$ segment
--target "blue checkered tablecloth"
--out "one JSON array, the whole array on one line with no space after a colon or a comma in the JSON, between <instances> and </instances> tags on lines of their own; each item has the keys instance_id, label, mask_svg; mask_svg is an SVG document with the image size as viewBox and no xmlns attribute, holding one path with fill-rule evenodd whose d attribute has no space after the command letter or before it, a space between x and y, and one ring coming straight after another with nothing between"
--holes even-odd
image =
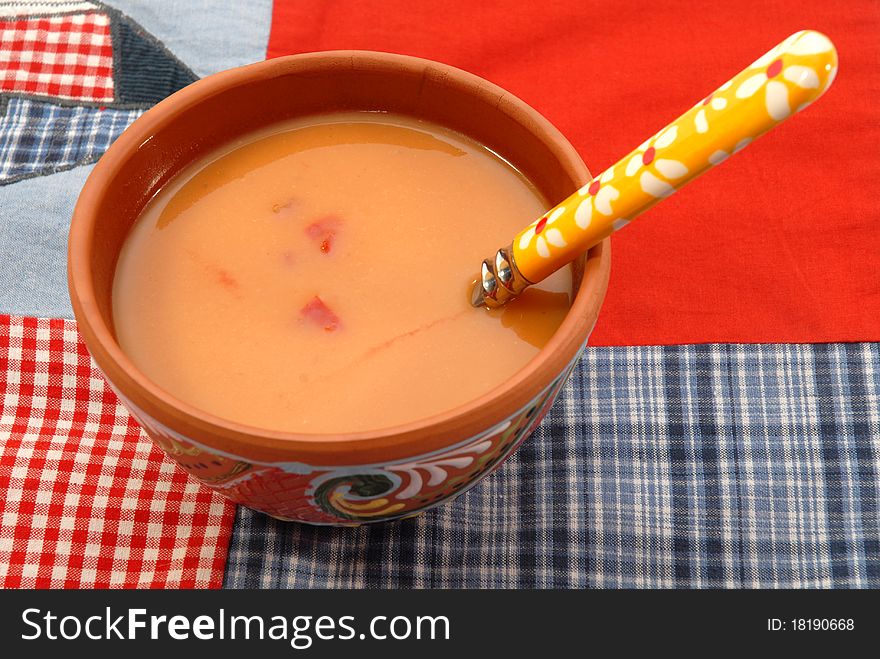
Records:
<instances>
[{"instance_id":1,"label":"blue checkered tablecloth","mask_svg":"<svg viewBox=\"0 0 880 659\"><path fill-rule=\"evenodd\" d=\"M880 467L880 344L832 344L824 345L713 345L588 349L558 401L537 431L501 469L459 499L414 519L389 524L333 529L285 523L239 508L225 578L225 587L540 588L639 588L682 587L815 588L880 586L880 520L877 507Z\"/></svg>"}]
</instances>

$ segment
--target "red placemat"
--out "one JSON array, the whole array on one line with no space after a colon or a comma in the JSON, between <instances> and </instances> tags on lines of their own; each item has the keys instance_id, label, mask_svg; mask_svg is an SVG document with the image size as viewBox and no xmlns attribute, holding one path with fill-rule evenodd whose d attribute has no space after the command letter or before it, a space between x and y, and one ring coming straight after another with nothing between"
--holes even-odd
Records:
<instances>
[{"instance_id":1,"label":"red placemat","mask_svg":"<svg viewBox=\"0 0 880 659\"><path fill-rule=\"evenodd\" d=\"M73 321L0 315L0 373L4 374L0 404L0 560L0 587L102 587L221 587L235 506L188 476L156 449L121 405L90 358Z\"/></svg>"},{"instance_id":2,"label":"red placemat","mask_svg":"<svg viewBox=\"0 0 880 659\"><path fill-rule=\"evenodd\" d=\"M601 171L789 34L806 27L827 33L838 47L842 67L833 87L818 103L628 227L613 238L611 286L591 343L596 345L728 342L880 341L880 197L875 190L880 176L880 118L876 100L880 91L880 2L856 0L842 4L814 0L749 0L733 3L684 1L662 2L553 1L538 3L384 0L366 3L276 0L268 56L345 47L406 53L447 62L492 80L540 110L574 143L593 172Z\"/></svg>"}]
</instances>

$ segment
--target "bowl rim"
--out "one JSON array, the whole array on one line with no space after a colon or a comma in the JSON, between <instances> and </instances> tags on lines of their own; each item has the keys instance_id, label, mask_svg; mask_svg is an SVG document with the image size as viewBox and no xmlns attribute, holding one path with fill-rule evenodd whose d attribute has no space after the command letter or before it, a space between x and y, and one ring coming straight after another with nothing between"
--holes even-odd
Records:
<instances>
[{"instance_id":1,"label":"bowl rim","mask_svg":"<svg viewBox=\"0 0 880 659\"><path fill-rule=\"evenodd\" d=\"M104 194L119 168L163 125L206 98L243 84L270 78L343 68L384 72L390 75L436 76L494 104L497 109L517 121L550 148L564 167L575 173L579 187L589 179L589 172L575 149L551 122L513 94L475 75L452 66L417 57L374 51L340 50L297 54L271 59L210 75L167 97L132 123L99 160L83 187L72 216L68 246L68 284L75 317L88 348L113 389L128 406L179 435L181 439L227 455L259 463L305 462L310 465L362 465L428 454L455 445L510 418L548 388L579 355L593 327L607 288L610 270L610 239L606 238L586 255L582 282L567 315L549 342L509 379L474 400L437 415L399 425L372 430L318 435L268 430L225 419L191 405L167 392L141 372L122 350L100 312L92 276L93 231Z\"/></svg>"}]
</instances>

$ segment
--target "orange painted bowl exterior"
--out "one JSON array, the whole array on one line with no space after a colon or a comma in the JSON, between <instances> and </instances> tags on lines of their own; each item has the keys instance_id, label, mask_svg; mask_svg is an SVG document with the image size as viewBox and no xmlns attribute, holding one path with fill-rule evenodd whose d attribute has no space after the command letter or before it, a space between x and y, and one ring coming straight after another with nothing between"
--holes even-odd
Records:
<instances>
[{"instance_id":1,"label":"orange painted bowl exterior","mask_svg":"<svg viewBox=\"0 0 880 659\"><path fill-rule=\"evenodd\" d=\"M551 201L563 199L589 179L588 171L573 147L546 119L519 99L483 79L447 65L407 56L361 51L331 51L278 58L209 76L165 99L133 123L98 162L80 194L71 223L68 260L69 290L79 329L91 353L113 389L154 442L189 473L236 502L282 519L319 524L355 524L410 516L461 493L500 464L529 435L548 410L578 358L595 323L607 286L610 269L610 247L607 239L574 264L575 297L569 313L547 345L511 379L476 400L435 417L385 430L314 436L269 431L234 423L190 406L157 386L135 367L116 342L111 311L112 282L119 252L132 224L153 194L189 163L234 138L278 121L332 111L363 110L395 112L433 121L470 136L511 162Z\"/></svg>"}]
</instances>

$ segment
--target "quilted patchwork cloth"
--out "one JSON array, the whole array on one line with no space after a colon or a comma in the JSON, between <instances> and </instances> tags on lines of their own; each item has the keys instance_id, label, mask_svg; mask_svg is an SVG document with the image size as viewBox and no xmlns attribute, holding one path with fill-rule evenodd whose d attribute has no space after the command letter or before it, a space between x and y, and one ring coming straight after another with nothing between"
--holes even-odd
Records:
<instances>
[{"instance_id":1,"label":"quilted patchwork cloth","mask_svg":"<svg viewBox=\"0 0 880 659\"><path fill-rule=\"evenodd\" d=\"M872 193L878 172L876 90L880 9L872 0L854 0L845 9L819 0L709 4L693 0L635 5L601 2L509 3L287 0L183 2L179 0L0 0L0 513L0 585L7 587L475 587L713 587L880 588L880 409L877 307L878 197ZM150 444L104 383L79 341L66 293L65 252L69 214L90 167L127 125L156 102L203 75L268 57L337 47L385 50L437 59L489 78L536 107L570 139L593 171L600 171L784 36L806 27L826 32L839 47L842 71L823 100L614 238L612 283L590 347L546 420L501 469L462 497L412 520L355 528L316 528L284 523L224 502L181 473Z\"/></svg>"},{"instance_id":2,"label":"quilted patchwork cloth","mask_svg":"<svg viewBox=\"0 0 880 659\"><path fill-rule=\"evenodd\" d=\"M154 446L116 399L84 347L69 314L64 274L66 234L71 211L89 165L97 160L127 126L154 103L197 79L197 75L142 24L117 8L101 2L30 1L0 2L0 463L0 588L218 588L222 583L227 549L233 525L234 505L184 474ZM207 22L221 35L233 25L243 41L224 55L238 65L263 57L268 26L268 3L263 1L264 29L238 29L238 12L217 7ZM180 13L169 1L134 6L145 19L154 20L148 8L164 10L166 18L179 23ZM191 5L184 24L195 25L199 7ZM260 2L250 8L259 14Z\"/></svg>"},{"instance_id":3,"label":"quilted patchwork cloth","mask_svg":"<svg viewBox=\"0 0 880 659\"><path fill-rule=\"evenodd\" d=\"M879 344L827 342L877 339L878 199L871 181L880 166L874 147L879 124L877 108L863 90L876 88L880 10L875 2L851 2L845 11L822 2L654 3L553 2L527 9L489 3L474 9L454 0L416 6L403 0L353 4L277 0L268 55L352 47L414 54L450 63L493 80L530 103L561 129L595 172L604 168L782 38L805 27L824 31L838 44L842 71L830 93L810 109L613 238L612 282L596 329L590 347L545 421L504 466L482 484L448 505L401 524L329 530L287 525L239 508L227 568L226 587L546 588L876 588L880 583L880 522L876 498L880 487Z\"/></svg>"}]
</instances>

